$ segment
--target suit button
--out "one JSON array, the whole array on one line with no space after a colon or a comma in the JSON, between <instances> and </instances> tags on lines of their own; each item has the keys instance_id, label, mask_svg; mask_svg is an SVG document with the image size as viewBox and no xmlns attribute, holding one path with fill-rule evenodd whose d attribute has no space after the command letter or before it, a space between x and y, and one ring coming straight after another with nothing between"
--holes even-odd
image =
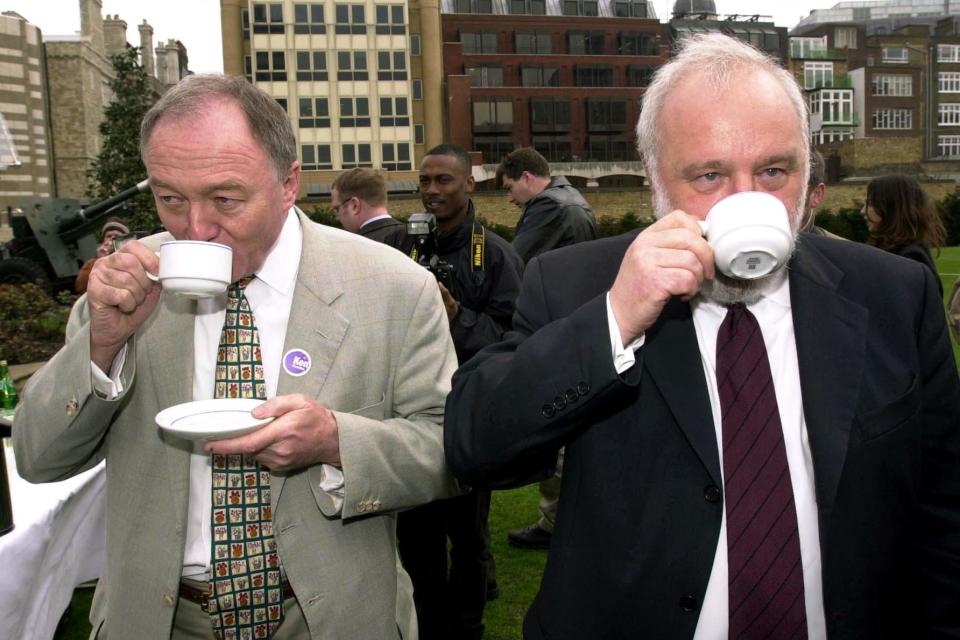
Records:
<instances>
[{"instance_id":1,"label":"suit button","mask_svg":"<svg viewBox=\"0 0 960 640\"><path fill-rule=\"evenodd\" d=\"M162 598L163 604L168 607L173 608L176 603L174 596L170 593L165 593Z\"/></svg>"},{"instance_id":2,"label":"suit button","mask_svg":"<svg viewBox=\"0 0 960 640\"><path fill-rule=\"evenodd\" d=\"M371 507L373 511L379 511L382 505L381 501L377 500L376 500L372 503Z\"/></svg>"},{"instance_id":3,"label":"suit button","mask_svg":"<svg viewBox=\"0 0 960 640\"><path fill-rule=\"evenodd\" d=\"M563 410L567 404L565 399L563 395L559 395L554 398L553 407L558 411Z\"/></svg>"},{"instance_id":4,"label":"suit button","mask_svg":"<svg viewBox=\"0 0 960 640\"><path fill-rule=\"evenodd\" d=\"M683 612L690 613L696 611L698 604L696 598L691 595L685 595L680 598L679 603L678 603Z\"/></svg>"},{"instance_id":5,"label":"suit button","mask_svg":"<svg viewBox=\"0 0 960 640\"><path fill-rule=\"evenodd\" d=\"M71 398L68 402L65 409L68 416L71 417L75 416L79 409L79 401L75 398Z\"/></svg>"},{"instance_id":6,"label":"suit button","mask_svg":"<svg viewBox=\"0 0 960 640\"><path fill-rule=\"evenodd\" d=\"M589 384L585 382L582 382L577 385L577 390L580 396L584 396L588 394L590 390Z\"/></svg>"},{"instance_id":7,"label":"suit button","mask_svg":"<svg viewBox=\"0 0 960 640\"><path fill-rule=\"evenodd\" d=\"M576 390L572 389L568 389L565 393L565 397L568 403L573 403L577 401L580 397Z\"/></svg>"},{"instance_id":8,"label":"suit button","mask_svg":"<svg viewBox=\"0 0 960 640\"><path fill-rule=\"evenodd\" d=\"M541 407L541 414L547 418L551 418L555 415L556 411L553 406L554 405L546 404Z\"/></svg>"},{"instance_id":9,"label":"suit button","mask_svg":"<svg viewBox=\"0 0 960 640\"><path fill-rule=\"evenodd\" d=\"M704 490L704 497L707 502L712 503L716 503L721 502L722 494L719 488L714 485L708 485Z\"/></svg>"}]
</instances>

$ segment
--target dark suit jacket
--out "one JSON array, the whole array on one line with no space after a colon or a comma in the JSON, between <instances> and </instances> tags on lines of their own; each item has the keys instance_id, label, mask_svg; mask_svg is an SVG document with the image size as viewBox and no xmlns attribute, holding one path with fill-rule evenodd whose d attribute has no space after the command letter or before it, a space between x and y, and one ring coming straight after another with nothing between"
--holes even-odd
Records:
<instances>
[{"instance_id":1,"label":"dark suit jacket","mask_svg":"<svg viewBox=\"0 0 960 640\"><path fill-rule=\"evenodd\" d=\"M386 242L388 237L405 229L405 224L393 218L385 218L362 226L359 231L360 235L382 243Z\"/></svg>"},{"instance_id":2,"label":"dark suit jacket","mask_svg":"<svg viewBox=\"0 0 960 640\"><path fill-rule=\"evenodd\" d=\"M546 253L528 265L512 334L459 368L447 405L444 448L455 473L474 486L513 487L548 476L560 446L567 450L557 522L541 589L523 625L526 639L692 638L716 550L723 508L722 477L707 390L689 304L672 300L648 332L634 367L618 377L612 362L604 295L611 285L633 234ZM960 385L945 327L943 306L928 268L866 246L803 234L790 265L790 286L805 417L815 474L827 628L830 638L956 637L960 630Z\"/></svg>"}]
</instances>

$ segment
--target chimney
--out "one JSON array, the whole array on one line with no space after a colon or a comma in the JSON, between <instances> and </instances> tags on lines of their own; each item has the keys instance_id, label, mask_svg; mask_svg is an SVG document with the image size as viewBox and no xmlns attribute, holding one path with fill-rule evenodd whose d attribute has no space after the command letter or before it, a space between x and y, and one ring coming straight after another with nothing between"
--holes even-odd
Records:
<instances>
[{"instance_id":1,"label":"chimney","mask_svg":"<svg viewBox=\"0 0 960 640\"><path fill-rule=\"evenodd\" d=\"M103 32L105 55L109 57L123 52L127 46L126 33L128 24L117 15L112 16L108 15L103 21Z\"/></svg>"},{"instance_id":2,"label":"chimney","mask_svg":"<svg viewBox=\"0 0 960 640\"><path fill-rule=\"evenodd\" d=\"M96 51L105 55L103 27L103 21L101 12L102 6L101 0L80 0L81 34L90 38L91 47Z\"/></svg>"},{"instance_id":3,"label":"chimney","mask_svg":"<svg viewBox=\"0 0 960 640\"><path fill-rule=\"evenodd\" d=\"M138 25L138 29L140 34L141 60L141 64L146 74L151 77L155 76L153 37L153 27L147 23L145 18L142 24Z\"/></svg>"},{"instance_id":4,"label":"chimney","mask_svg":"<svg viewBox=\"0 0 960 640\"><path fill-rule=\"evenodd\" d=\"M180 48L175 39L169 39L166 45L156 48L157 56L158 78L162 84L169 85L174 85L178 83L181 78L180 67Z\"/></svg>"}]
</instances>

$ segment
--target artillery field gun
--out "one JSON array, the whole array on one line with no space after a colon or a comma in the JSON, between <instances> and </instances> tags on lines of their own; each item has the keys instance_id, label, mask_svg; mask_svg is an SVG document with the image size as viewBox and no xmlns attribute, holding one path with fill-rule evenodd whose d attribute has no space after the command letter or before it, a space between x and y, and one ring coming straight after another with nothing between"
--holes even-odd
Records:
<instances>
[{"instance_id":1,"label":"artillery field gun","mask_svg":"<svg viewBox=\"0 0 960 640\"><path fill-rule=\"evenodd\" d=\"M116 209L132 197L148 190L148 180L144 180L135 186L86 208L76 199L28 197L19 199L20 208L9 215L14 238L0 245L0 284L18 284L33 282L52 290L72 287L74 279L85 261L95 256L98 243L97 233L108 216L116 214Z\"/></svg>"}]
</instances>

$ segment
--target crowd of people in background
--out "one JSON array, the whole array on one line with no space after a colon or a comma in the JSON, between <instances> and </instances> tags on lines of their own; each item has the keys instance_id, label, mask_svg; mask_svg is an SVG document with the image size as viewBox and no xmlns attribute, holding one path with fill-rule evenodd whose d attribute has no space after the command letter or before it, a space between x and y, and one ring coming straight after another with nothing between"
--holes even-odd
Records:
<instances>
[{"instance_id":1,"label":"crowd of people in background","mask_svg":"<svg viewBox=\"0 0 960 640\"><path fill-rule=\"evenodd\" d=\"M512 243L482 225L469 153L444 143L427 151L419 168L419 194L426 217L408 225L390 215L384 172L363 167L342 172L332 184L330 206L343 231L310 222L295 206L300 174L289 117L268 95L242 79L192 75L162 97L143 121L142 152L166 232L113 250L113 238L130 233L121 219L107 220L95 258L85 264L76 284L83 297L66 347L29 382L14 435L18 467L27 479L50 482L108 459L108 556L90 619L111 637L238 637L475 640L484 637L484 606L500 594L488 523L492 491L540 482L540 519L507 535L515 548L550 550L540 590L522 626L527 640L597 638L894 638L960 634L960 388L941 303L943 290L933 257L946 239L935 205L914 177L893 174L870 181L863 211L872 247L840 240L815 225L826 187L823 156L810 148L805 99L790 74L743 42L715 34L690 38L652 80L638 127L638 144L654 196L656 222L645 229L602 241L588 200L535 149L520 148L501 158L495 176L520 214ZM720 198L742 191L766 191L782 201L799 236L790 266L758 280L740 281L715 271L712 251L697 223ZM219 396L232 370L247 371L269 425L254 433L209 444L179 445L144 427L167 405ZM163 295L147 275L157 270L157 245L169 239L215 240L233 248L233 281L224 300L188 301ZM949 325L960 334L960 296L954 286ZM295 372L286 358L295 351L308 370Z\"/></svg>"}]
</instances>

